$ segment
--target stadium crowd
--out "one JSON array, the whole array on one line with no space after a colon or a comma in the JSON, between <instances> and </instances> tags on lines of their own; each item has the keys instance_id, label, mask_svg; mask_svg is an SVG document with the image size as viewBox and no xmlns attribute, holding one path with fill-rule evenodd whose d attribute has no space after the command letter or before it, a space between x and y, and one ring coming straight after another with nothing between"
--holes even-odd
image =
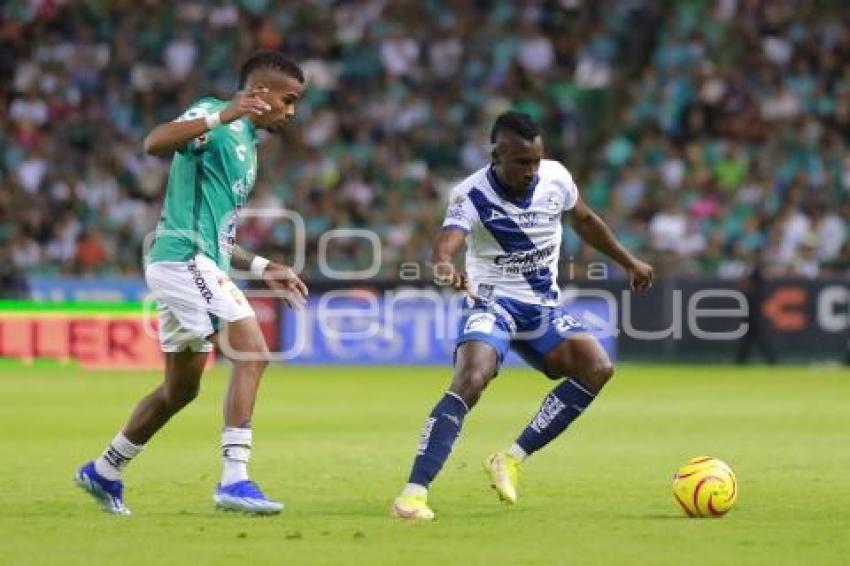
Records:
<instances>
[{"instance_id":1,"label":"stadium crowd","mask_svg":"<svg viewBox=\"0 0 850 566\"><path fill-rule=\"evenodd\" d=\"M761 257L768 275L850 274L850 20L837 2L729 0L679 2L559 0L534 1L384 0L252 0L168 3L146 0L87 1L31 0L0 7L0 167L0 282L17 274L139 274L145 237L156 225L169 162L142 154L141 139L155 123L174 118L200 95L231 96L240 61L258 47L284 50L303 64L310 82L294 128L261 143L259 177L249 207L295 211L303 217L307 237L306 278L320 277L315 268L318 237L331 228L373 229L382 241L380 278L395 279L403 262L425 262L452 183L488 162L487 128L496 114L511 106L528 112L543 124L549 154L571 166L582 193L632 249L656 262L664 273L740 277ZM291 259L296 240L292 222L246 217L239 230L239 241L250 250ZM361 238L338 238L328 249L328 263L335 269L359 268L371 262L371 249ZM565 230L567 273L580 277L583 265L603 259Z\"/></svg>"},{"instance_id":2,"label":"stadium crowd","mask_svg":"<svg viewBox=\"0 0 850 566\"><path fill-rule=\"evenodd\" d=\"M628 86L629 100L586 186L586 197L606 212L606 218L616 223L624 238L651 252L659 265L678 272L736 277L743 275L759 259L767 275L792 275L812 278L822 274L846 274L850 265L847 228L850 212L850 19L841 2L821 3L817 11L812 2L725 1L677 3L659 33L649 62Z\"/></svg>"}]
</instances>

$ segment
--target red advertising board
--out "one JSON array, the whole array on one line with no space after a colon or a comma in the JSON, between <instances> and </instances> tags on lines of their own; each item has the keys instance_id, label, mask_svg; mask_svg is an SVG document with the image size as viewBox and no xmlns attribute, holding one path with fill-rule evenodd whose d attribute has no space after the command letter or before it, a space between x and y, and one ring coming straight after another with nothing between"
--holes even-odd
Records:
<instances>
[{"instance_id":1,"label":"red advertising board","mask_svg":"<svg viewBox=\"0 0 850 566\"><path fill-rule=\"evenodd\" d=\"M46 315L32 314L23 315L0 315L0 357L19 359L26 362L41 358L55 359L64 362L75 361L88 368L129 368L150 369L162 367L162 356L155 332L156 320L148 321L147 326L141 314L136 316L117 315L51 313Z\"/></svg>"},{"instance_id":2,"label":"red advertising board","mask_svg":"<svg viewBox=\"0 0 850 566\"><path fill-rule=\"evenodd\" d=\"M132 303L40 303L28 301L0 301L0 358L11 358L27 363L39 359L53 359L64 363L75 362L86 368L121 369L158 369L163 367L163 358L158 341L156 311L152 304ZM250 300L269 348L275 349L278 343L279 305L275 299L268 297L255 297ZM214 356L210 356L210 363L214 363Z\"/></svg>"}]
</instances>

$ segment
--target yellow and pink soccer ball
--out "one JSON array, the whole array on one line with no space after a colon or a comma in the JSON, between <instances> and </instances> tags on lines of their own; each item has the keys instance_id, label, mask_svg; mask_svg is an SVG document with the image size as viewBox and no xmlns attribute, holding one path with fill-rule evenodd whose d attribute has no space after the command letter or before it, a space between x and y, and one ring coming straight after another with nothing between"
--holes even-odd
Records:
<instances>
[{"instance_id":1,"label":"yellow and pink soccer ball","mask_svg":"<svg viewBox=\"0 0 850 566\"><path fill-rule=\"evenodd\" d=\"M688 517L720 517L726 514L735 503L738 493L736 478L730 466L721 460L706 456L699 456L691 459L681 467L673 477L673 495L678 505Z\"/></svg>"}]
</instances>

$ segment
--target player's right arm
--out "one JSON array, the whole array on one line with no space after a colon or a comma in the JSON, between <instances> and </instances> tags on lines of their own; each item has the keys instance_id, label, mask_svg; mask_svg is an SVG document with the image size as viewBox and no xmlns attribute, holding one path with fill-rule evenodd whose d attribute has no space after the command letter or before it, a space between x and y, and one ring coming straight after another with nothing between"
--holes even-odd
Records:
<instances>
[{"instance_id":1,"label":"player's right arm","mask_svg":"<svg viewBox=\"0 0 850 566\"><path fill-rule=\"evenodd\" d=\"M143 146L145 153L162 157L169 157L186 147L189 142L210 130L207 116L193 118L183 118L158 125L146 136ZM231 104L220 113L220 122L225 125L249 113L260 115L271 109L269 105L261 99L259 95L268 90L262 86L237 92L232 99Z\"/></svg>"},{"instance_id":2,"label":"player's right arm","mask_svg":"<svg viewBox=\"0 0 850 566\"><path fill-rule=\"evenodd\" d=\"M461 290L466 288L467 282L466 273L454 264L454 258L464 245L466 234L462 231L448 227L443 227L438 233L433 245L431 256L431 262L433 269L433 277L436 284L441 286L450 285L456 289Z\"/></svg>"},{"instance_id":3,"label":"player's right arm","mask_svg":"<svg viewBox=\"0 0 850 566\"><path fill-rule=\"evenodd\" d=\"M467 234L471 231L477 215L467 196L460 190L454 190L451 197L442 227L435 238L430 259L433 270L433 280L438 285L450 285L459 290L467 289L467 274L455 264L454 260L464 245Z\"/></svg>"}]
</instances>

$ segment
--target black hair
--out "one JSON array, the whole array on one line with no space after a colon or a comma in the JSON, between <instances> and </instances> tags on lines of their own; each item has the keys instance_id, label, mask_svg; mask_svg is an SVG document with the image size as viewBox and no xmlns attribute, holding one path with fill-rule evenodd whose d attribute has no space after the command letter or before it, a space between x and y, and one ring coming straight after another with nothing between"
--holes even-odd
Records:
<instances>
[{"instance_id":1,"label":"black hair","mask_svg":"<svg viewBox=\"0 0 850 566\"><path fill-rule=\"evenodd\" d=\"M244 88L248 78L251 73L259 69L267 68L276 70L284 73L294 78L303 84L305 80L303 71L298 64L278 51L270 50L262 50L253 54L242 64L239 74L239 89Z\"/></svg>"},{"instance_id":2,"label":"black hair","mask_svg":"<svg viewBox=\"0 0 850 566\"><path fill-rule=\"evenodd\" d=\"M490 136L491 143L496 143L498 134L503 130L508 130L513 132L528 141L533 141L536 137L540 135L540 128L527 113L515 111L507 111L498 116L493 125Z\"/></svg>"}]
</instances>

